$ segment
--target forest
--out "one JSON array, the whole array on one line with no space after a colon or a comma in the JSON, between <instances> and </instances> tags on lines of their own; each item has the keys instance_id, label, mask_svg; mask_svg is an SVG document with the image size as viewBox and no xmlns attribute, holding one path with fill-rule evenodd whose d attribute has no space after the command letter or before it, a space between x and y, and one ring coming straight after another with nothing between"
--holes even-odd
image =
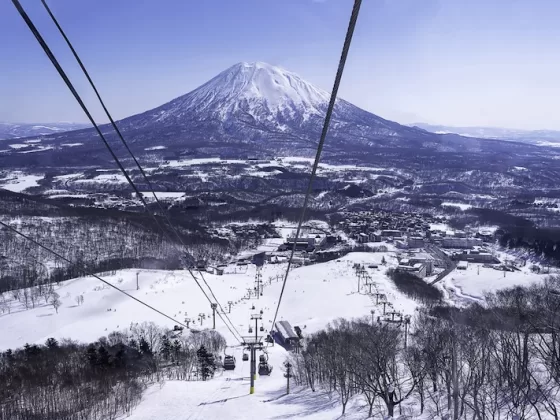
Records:
<instances>
[{"instance_id":1,"label":"forest","mask_svg":"<svg viewBox=\"0 0 560 420\"><path fill-rule=\"evenodd\" d=\"M534 419L560 418L560 277L549 277L544 284L506 289L486 296L487 304L482 312L478 306L469 310L470 322L464 322L462 310L447 311L447 316L437 316L428 308L420 309L411 324L382 324L368 318L352 320L338 319L325 329L306 338L302 351L291 358L295 382L314 391L324 390L335 394L340 401L343 414L351 397L360 398L368 408L369 415L375 417L398 415L412 416L424 414L429 417L442 416L451 419L466 418L480 420L505 418Z\"/></svg>"},{"instance_id":2,"label":"forest","mask_svg":"<svg viewBox=\"0 0 560 420\"><path fill-rule=\"evenodd\" d=\"M27 344L22 348L0 352L0 381L3 385L0 389L0 420L27 420L31 419L52 420L111 420L130 412L139 402L146 387L155 383L162 385L167 380L209 380L220 366L221 355L226 345L225 339L214 330L184 332L179 328L168 330L161 328L150 322L131 324L126 331L115 331L91 344L81 344L67 339L59 340L48 338L44 345Z\"/></svg>"}]
</instances>

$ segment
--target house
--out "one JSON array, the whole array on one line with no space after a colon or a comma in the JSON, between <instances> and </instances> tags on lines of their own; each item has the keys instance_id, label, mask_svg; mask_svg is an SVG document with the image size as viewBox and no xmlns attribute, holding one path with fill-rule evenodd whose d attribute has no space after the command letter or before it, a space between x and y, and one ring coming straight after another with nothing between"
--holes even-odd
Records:
<instances>
[{"instance_id":1,"label":"house","mask_svg":"<svg viewBox=\"0 0 560 420\"><path fill-rule=\"evenodd\" d=\"M459 270L466 270L468 266L468 263L465 261L460 261L457 265L456 269L457 268Z\"/></svg>"},{"instance_id":2,"label":"house","mask_svg":"<svg viewBox=\"0 0 560 420\"><path fill-rule=\"evenodd\" d=\"M224 269L220 267L208 267L207 271L213 274L218 275L223 275L224 273Z\"/></svg>"},{"instance_id":3,"label":"house","mask_svg":"<svg viewBox=\"0 0 560 420\"><path fill-rule=\"evenodd\" d=\"M369 242L369 235L363 232L358 234L357 239L359 243L364 243Z\"/></svg>"}]
</instances>

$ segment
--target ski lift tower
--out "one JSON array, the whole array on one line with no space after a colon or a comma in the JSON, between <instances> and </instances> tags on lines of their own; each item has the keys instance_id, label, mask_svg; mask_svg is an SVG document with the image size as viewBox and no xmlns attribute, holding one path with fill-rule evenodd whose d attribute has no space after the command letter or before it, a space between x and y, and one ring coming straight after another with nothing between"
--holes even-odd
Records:
<instances>
[{"instance_id":1,"label":"ski lift tower","mask_svg":"<svg viewBox=\"0 0 560 420\"><path fill-rule=\"evenodd\" d=\"M256 369L256 351L262 349L262 337L255 334L255 336L246 336L242 337L243 341L243 346L248 347L250 351L250 394L254 394L255 387Z\"/></svg>"}]
</instances>

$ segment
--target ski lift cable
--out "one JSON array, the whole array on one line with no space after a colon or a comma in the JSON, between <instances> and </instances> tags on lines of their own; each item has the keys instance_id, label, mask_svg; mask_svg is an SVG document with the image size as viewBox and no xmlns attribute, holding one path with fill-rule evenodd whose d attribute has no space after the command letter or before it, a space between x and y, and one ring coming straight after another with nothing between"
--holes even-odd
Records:
<instances>
[{"instance_id":1,"label":"ski lift cable","mask_svg":"<svg viewBox=\"0 0 560 420\"><path fill-rule=\"evenodd\" d=\"M163 216L177 238L186 249L186 245L169 218L168 211L166 211L158 198L156 193L144 170L129 146L105 104L97 88L90 75L70 40L49 7L45 0L41 0L42 4L65 41L92 88L111 124L125 148L135 163L154 198ZM219 306L221 311L225 314L224 309L216 297L213 291L204 278L201 271L197 270L204 283L209 290L214 299ZM226 317L231 324L235 330L235 325L230 321L226 314ZM241 336L236 329L238 335Z\"/></svg>"},{"instance_id":2,"label":"ski lift cable","mask_svg":"<svg viewBox=\"0 0 560 420\"><path fill-rule=\"evenodd\" d=\"M136 165L160 209L164 218L172 229L179 240L184 244L180 236L177 231L171 223L167 214L157 196L150 181L141 165L125 140L122 134L111 115L89 73L63 29L49 7L45 0L41 0L44 7L64 39L81 69L88 81L101 105L111 124L125 148Z\"/></svg>"},{"instance_id":3,"label":"ski lift cable","mask_svg":"<svg viewBox=\"0 0 560 420\"><path fill-rule=\"evenodd\" d=\"M187 325L147 303L139 299L95 274L90 272L87 270L82 270L83 273L93 277L123 294L148 308L163 316L181 326L188 328ZM60 259L72 265L72 261L56 251L41 243L15 228L0 220L0 226L2 226L48 252ZM234 337L241 343L241 342L235 335L228 325L222 318L222 320Z\"/></svg>"},{"instance_id":4,"label":"ski lift cable","mask_svg":"<svg viewBox=\"0 0 560 420\"><path fill-rule=\"evenodd\" d=\"M97 275L86 270L82 270L83 273L93 277L139 303L163 316L180 325L188 328L185 324L161 311L145 302L133 296L120 288L105 280ZM0 220L0 225L39 247L60 259L72 264L72 261L56 251L41 243L15 228Z\"/></svg>"},{"instance_id":5,"label":"ski lift cable","mask_svg":"<svg viewBox=\"0 0 560 420\"><path fill-rule=\"evenodd\" d=\"M321 135L317 148L316 155L312 169L297 228L293 246L291 250L290 256L284 277L282 286L274 317L272 323L272 328L274 328L280 306L290 270L295 252L297 243L305 216L305 211L307 207L312 190L313 184L328 130L334 107L343 72L350 47L362 0L354 0L354 3L343 47L329 103L327 110Z\"/></svg>"},{"instance_id":6,"label":"ski lift cable","mask_svg":"<svg viewBox=\"0 0 560 420\"><path fill-rule=\"evenodd\" d=\"M18 0L12 0L12 2L27 25L69 89L97 132L119 168L141 201L146 211L153 219L157 225L171 243L175 243L169 236L165 229L163 229L156 216L150 210L143 196L126 171L124 167L105 138L91 114L56 58L39 32L23 8ZM209 302L213 303L190 269L187 269ZM239 337L242 337L234 325L224 313ZM218 313L219 316L231 332L231 328L224 320L222 314ZM241 342L241 340L232 332L235 338ZM204 280L207 287L210 288L206 281Z\"/></svg>"}]
</instances>

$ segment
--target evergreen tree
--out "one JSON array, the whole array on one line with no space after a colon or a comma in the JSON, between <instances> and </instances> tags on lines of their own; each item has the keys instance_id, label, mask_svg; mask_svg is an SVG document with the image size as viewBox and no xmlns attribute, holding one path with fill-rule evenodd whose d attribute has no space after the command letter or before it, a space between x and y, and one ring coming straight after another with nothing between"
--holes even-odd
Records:
<instances>
[{"instance_id":1,"label":"evergreen tree","mask_svg":"<svg viewBox=\"0 0 560 420\"><path fill-rule=\"evenodd\" d=\"M94 345L89 345L86 351L86 357L91 367L95 367L97 364L97 353L96 349Z\"/></svg>"},{"instance_id":2,"label":"evergreen tree","mask_svg":"<svg viewBox=\"0 0 560 420\"><path fill-rule=\"evenodd\" d=\"M97 352L98 353L97 362L98 366L104 367L108 367L109 365L109 358L110 360L109 354L107 350L104 346L100 346Z\"/></svg>"},{"instance_id":3,"label":"evergreen tree","mask_svg":"<svg viewBox=\"0 0 560 420\"><path fill-rule=\"evenodd\" d=\"M134 350L138 350L138 345L137 341L133 338L132 337L129 341L129 342L128 346L134 349Z\"/></svg>"},{"instance_id":4,"label":"evergreen tree","mask_svg":"<svg viewBox=\"0 0 560 420\"><path fill-rule=\"evenodd\" d=\"M58 341L54 338L51 337L46 340L45 345L50 349L56 349L60 346L59 345Z\"/></svg>"},{"instance_id":5,"label":"evergreen tree","mask_svg":"<svg viewBox=\"0 0 560 420\"><path fill-rule=\"evenodd\" d=\"M197 352L198 364L199 374L201 378L205 381L213 376L216 368L216 364L213 355L207 351L205 347L201 346Z\"/></svg>"},{"instance_id":6,"label":"evergreen tree","mask_svg":"<svg viewBox=\"0 0 560 420\"><path fill-rule=\"evenodd\" d=\"M112 359L111 364L115 367L120 368L125 366L126 364L126 357L125 346L121 344L120 344L118 349L113 358Z\"/></svg>"},{"instance_id":7,"label":"evergreen tree","mask_svg":"<svg viewBox=\"0 0 560 420\"><path fill-rule=\"evenodd\" d=\"M385 265L386 264L386 260L384 256L382 256L381 263L381 264Z\"/></svg>"},{"instance_id":8,"label":"evergreen tree","mask_svg":"<svg viewBox=\"0 0 560 420\"><path fill-rule=\"evenodd\" d=\"M152 349L151 349L149 344L145 339L144 337L141 337L139 345L139 348L142 354L152 356Z\"/></svg>"},{"instance_id":9,"label":"evergreen tree","mask_svg":"<svg viewBox=\"0 0 560 420\"><path fill-rule=\"evenodd\" d=\"M166 334L162 335L162 339L160 347L160 352L164 360L169 360L172 350L171 342Z\"/></svg>"},{"instance_id":10,"label":"evergreen tree","mask_svg":"<svg viewBox=\"0 0 560 420\"><path fill-rule=\"evenodd\" d=\"M181 343L176 339L175 339L172 346L173 350L173 355L174 353L175 360L178 360L180 351L181 351Z\"/></svg>"}]
</instances>

